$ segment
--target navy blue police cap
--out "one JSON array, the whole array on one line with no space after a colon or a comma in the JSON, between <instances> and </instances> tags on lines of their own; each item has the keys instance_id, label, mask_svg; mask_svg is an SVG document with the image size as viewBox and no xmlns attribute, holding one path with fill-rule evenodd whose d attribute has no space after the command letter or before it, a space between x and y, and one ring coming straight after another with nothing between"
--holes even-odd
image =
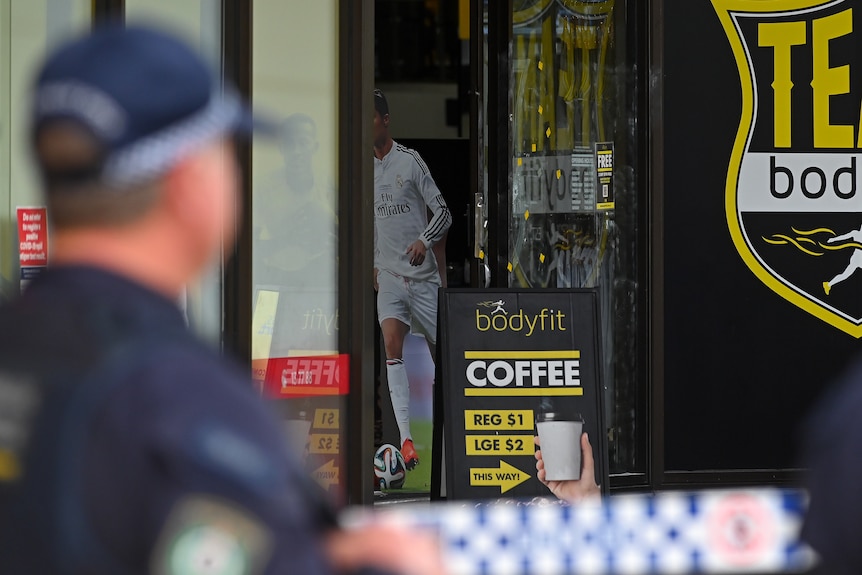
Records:
<instances>
[{"instance_id":1,"label":"navy blue police cap","mask_svg":"<svg viewBox=\"0 0 862 575\"><path fill-rule=\"evenodd\" d=\"M227 135L249 135L257 128L270 128L253 116L250 109L229 84L222 83L200 55L183 41L159 29L141 26L106 25L58 47L47 58L37 76L34 88L31 133L35 142L41 130L57 121L67 121L87 132L97 143L100 158L93 178L108 185L122 187L146 181L162 174L186 154L216 138ZM37 153L37 163L45 170Z\"/></svg>"}]
</instances>

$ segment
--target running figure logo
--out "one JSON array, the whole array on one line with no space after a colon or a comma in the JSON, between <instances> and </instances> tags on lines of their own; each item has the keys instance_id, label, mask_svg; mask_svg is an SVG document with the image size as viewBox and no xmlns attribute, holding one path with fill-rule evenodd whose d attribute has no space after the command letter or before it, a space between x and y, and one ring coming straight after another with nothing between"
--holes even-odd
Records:
<instances>
[{"instance_id":1,"label":"running figure logo","mask_svg":"<svg viewBox=\"0 0 862 575\"><path fill-rule=\"evenodd\" d=\"M828 295L834 285L847 279L857 270L862 269L862 226L857 230L852 230L845 234L828 239L827 242L831 244L844 240L854 240L843 245L842 247L848 246L853 248L850 260L845 270L834 277L829 281L823 283L824 292Z\"/></svg>"},{"instance_id":2,"label":"running figure logo","mask_svg":"<svg viewBox=\"0 0 862 575\"><path fill-rule=\"evenodd\" d=\"M504 315L508 315L508 313L503 306L505 305L505 301L501 299L496 301L489 301L479 302L477 305L489 308L494 308L491 312L492 315L498 313L503 313Z\"/></svg>"},{"instance_id":3,"label":"running figure logo","mask_svg":"<svg viewBox=\"0 0 862 575\"><path fill-rule=\"evenodd\" d=\"M830 280L821 283L825 294L829 295L832 288L837 284L850 278L856 270L862 269L862 226L858 229L854 229L842 235L837 235L829 228L820 228L808 231L802 231L794 228L793 231L796 237L783 234L776 234L763 240L773 245L792 245L805 254L818 257L823 255L828 251L852 249L849 262L846 268ZM824 240L816 238L825 234L832 235Z\"/></svg>"},{"instance_id":4,"label":"running figure logo","mask_svg":"<svg viewBox=\"0 0 862 575\"><path fill-rule=\"evenodd\" d=\"M835 291L835 286L850 279L857 270L862 270L862 224L843 234L837 234L833 229L826 227L807 229L792 227L790 233L777 233L761 238L767 245L774 246L773 253L763 250L765 260L769 262L786 277L809 290L811 296L842 313L858 318L862 311L858 306L854 307L855 295L862 284L862 274L858 275L856 290L849 287ZM815 270L819 276L817 280L822 291L810 289L814 284L804 277L806 271L810 273Z\"/></svg>"}]
</instances>

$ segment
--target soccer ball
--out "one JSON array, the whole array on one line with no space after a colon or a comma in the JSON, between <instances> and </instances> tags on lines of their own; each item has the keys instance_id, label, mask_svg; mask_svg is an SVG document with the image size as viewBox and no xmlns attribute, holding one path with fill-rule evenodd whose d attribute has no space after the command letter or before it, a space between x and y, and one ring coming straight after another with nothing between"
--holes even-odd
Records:
<instances>
[{"instance_id":1,"label":"soccer ball","mask_svg":"<svg viewBox=\"0 0 862 575\"><path fill-rule=\"evenodd\" d=\"M405 461L399 449L391 444L384 444L378 448L374 456L374 471L377 482L378 489L397 489L403 486L406 476L406 466Z\"/></svg>"}]
</instances>

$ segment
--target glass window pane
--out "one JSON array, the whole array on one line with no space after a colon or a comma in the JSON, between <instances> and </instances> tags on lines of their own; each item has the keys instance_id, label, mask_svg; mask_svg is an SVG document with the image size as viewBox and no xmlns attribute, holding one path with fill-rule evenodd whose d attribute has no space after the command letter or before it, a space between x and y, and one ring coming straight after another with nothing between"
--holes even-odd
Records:
<instances>
[{"instance_id":1,"label":"glass window pane","mask_svg":"<svg viewBox=\"0 0 862 575\"><path fill-rule=\"evenodd\" d=\"M338 0L304 0L300 2L255 1L252 26L252 91L255 108L280 122L279 137L275 143L254 142L252 158L252 254L253 282L252 357L254 374L276 401L305 459L308 471L338 498L345 492L340 484L346 413L342 395L320 395L338 350L337 241L338 99Z\"/></svg>"},{"instance_id":2,"label":"glass window pane","mask_svg":"<svg viewBox=\"0 0 862 575\"><path fill-rule=\"evenodd\" d=\"M169 28L183 37L209 58L217 68L222 64L219 60L221 40L220 35L221 0L184 0L180 2L173 0L125 0L125 16L127 22L138 22L155 23Z\"/></svg>"},{"instance_id":3,"label":"glass window pane","mask_svg":"<svg viewBox=\"0 0 862 575\"><path fill-rule=\"evenodd\" d=\"M609 0L514 0L513 9L511 90L513 143L509 286L524 288L596 288L599 294L603 384L612 473L645 471L636 454L637 430L645 434L644 422L634 421L638 407L637 368L637 209L635 136L636 112L633 86L634 64L625 60L626 3Z\"/></svg>"},{"instance_id":4,"label":"glass window pane","mask_svg":"<svg viewBox=\"0 0 862 575\"><path fill-rule=\"evenodd\" d=\"M161 26L181 36L210 60L215 69L220 69L220 16L221 0L185 0L181 2L174 0L125 0L125 14L127 23L131 24L139 22ZM181 302L191 327L200 335L215 343L220 342L222 330L222 268L220 262L215 262L196 284L188 286Z\"/></svg>"},{"instance_id":5,"label":"glass window pane","mask_svg":"<svg viewBox=\"0 0 862 575\"><path fill-rule=\"evenodd\" d=\"M20 288L16 211L16 207L39 206L42 202L29 154L29 92L34 71L49 47L73 34L89 27L91 16L90 0L29 0L25 2L10 0L0 0L0 217L6 225L0 226L0 300L17 294Z\"/></svg>"}]
</instances>

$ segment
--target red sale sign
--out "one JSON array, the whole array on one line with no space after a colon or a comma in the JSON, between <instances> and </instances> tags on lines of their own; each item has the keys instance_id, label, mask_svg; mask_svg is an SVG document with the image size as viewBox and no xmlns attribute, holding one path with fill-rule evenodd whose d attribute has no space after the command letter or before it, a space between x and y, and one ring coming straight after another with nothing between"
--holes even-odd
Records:
<instances>
[{"instance_id":1,"label":"red sale sign","mask_svg":"<svg viewBox=\"0 0 862 575\"><path fill-rule=\"evenodd\" d=\"M26 279L28 270L36 272L32 268L41 268L48 265L48 236L47 211L45 207L17 207L17 216L19 247L19 261L22 272L22 278Z\"/></svg>"},{"instance_id":2,"label":"red sale sign","mask_svg":"<svg viewBox=\"0 0 862 575\"><path fill-rule=\"evenodd\" d=\"M338 355L302 356L271 358L267 361L264 383L265 393L271 398L346 395L349 388L348 382L349 356L345 354Z\"/></svg>"}]
</instances>

